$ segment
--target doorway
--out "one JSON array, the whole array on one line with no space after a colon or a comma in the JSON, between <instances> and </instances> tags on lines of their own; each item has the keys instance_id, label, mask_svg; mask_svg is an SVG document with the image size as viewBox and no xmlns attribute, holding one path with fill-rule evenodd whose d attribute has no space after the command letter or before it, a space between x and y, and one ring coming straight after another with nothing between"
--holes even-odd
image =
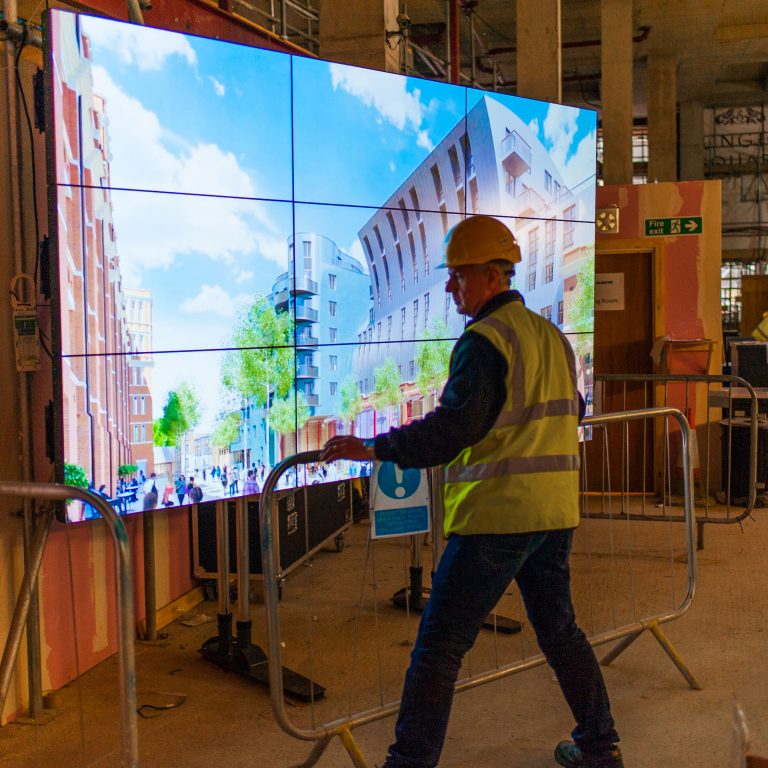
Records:
<instances>
[{"instance_id":1,"label":"doorway","mask_svg":"<svg viewBox=\"0 0 768 768\"><path fill-rule=\"evenodd\" d=\"M654 314L655 283L654 250L635 250L597 251L595 261L596 288L595 293L594 340L595 413L607 413L653 406L653 388L642 383L600 382L599 377L604 374L653 374L653 361L650 355L654 340L655 319ZM610 471L611 484L617 490L641 491L653 488L653 428L651 422L643 420L608 429L594 429L591 442L584 448L587 465L587 486L589 490L600 490L606 482L606 472ZM631 458L627 462L625 453Z\"/></svg>"}]
</instances>

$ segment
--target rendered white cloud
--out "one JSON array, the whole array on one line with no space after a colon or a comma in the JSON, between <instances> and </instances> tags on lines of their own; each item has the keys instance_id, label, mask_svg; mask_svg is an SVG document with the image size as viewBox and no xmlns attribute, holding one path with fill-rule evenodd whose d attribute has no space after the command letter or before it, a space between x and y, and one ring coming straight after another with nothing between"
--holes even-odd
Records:
<instances>
[{"instance_id":1,"label":"rendered white cloud","mask_svg":"<svg viewBox=\"0 0 768 768\"><path fill-rule=\"evenodd\" d=\"M209 75L208 78L211 82L213 86L215 92L218 96L223 97L226 93L226 89L223 83L222 83L212 76Z\"/></svg>"},{"instance_id":2,"label":"rendered white cloud","mask_svg":"<svg viewBox=\"0 0 768 768\"><path fill-rule=\"evenodd\" d=\"M434 145L429 136L427 130L420 130L417 134L417 146L424 148L429 152L430 152L434 149Z\"/></svg>"},{"instance_id":3,"label":"rendered white cloud","mask_svg":"<svg viewBox=\"0 0 768 768\"><path fill-rule=\"evenodd\" d=\"M596 159L595 155L596 139L596 132L592 131L579 142L574 153L566 162L562 169L564 181L569 188L573 189L590 177L594 177L596 170Z\"/></svg>"},{"instance_id":4,"label":"rendered white cloud","mask_svg":"<svg viewBox=\"0 0 768 768\"><path fill-rule=\"evenodd\" d=\"M239 294L233 297L219 285L213 285L203 284L196 296L191 296L181 303L179 310L192 314L218 315L224 317L234 317L239 307L247 306L251 298L248 294Z\"/></svg>"},{"instance_id":5,"label":"rendered white cloud","mask_svg":"<svg viewBox=\"0 0 768 768\"><path fill-rule=\"evenodd\" d=\"M117 187L157 190L167 194L154 194L113 191L112 195L124 285L141 286L143 270L149 268L170 268L178 256L188 253L199 254L235 267L239 257L260 255L285 268L287 261L286 234L277 229L264 203L248 199L259 196L253 180L234 155L213 144L190 144L164 129L156 114L122 91L103 68L94 67L94 89L105 98L105 109L109 124L112 184Z\"/></svg>"},{"instance_id":6,"label":"rendered white cloud","mask_svg":"<svg viewBox=\"0 0 768 768\"><path fill-rule=\"evenodd\" d=\"M140 71L150 71L159 70L170 56L179 55L192 67L196 67L197 63L196 53L183 35L149 27L115 23L88 17L86 23L86 31L94 44L111 50L118 55L124 63L136 66Z\"/></svg>"},{"instance_id":7,"label":"rendered white cloud","mask_svg":"<svg viewBox=\"0 0 768 768\"><path fill-rule=\"evenodd\" d=\"M390 161L388 164L389 170L394 173L396 169L396 167L395 163L391 160Z\"/></svg>"},{"instance_id":8,"label":"rendered white cloud","mask_svg":"<svg viewBox=\"0 0 768 768\"><path fill-rule=\"evenodd\" d=\"M534 118L527 124L532 133L537 137L539 136L540 126L538 118Z\"/></svg>"},{"instance_id":9,"label":"rendered white cloud","mask_svg":"<svg viewBox=\"0 0 768 768\"><path fill-rule=\"evenodd\" d=\"M582 139L574 150L573 145L578 128L577 121L577 110L552 103L549 108L543 126L545 142L549 145L550 154L555 163L561 170L566 185L572 188L595 173L595 159L594 154L596 137L594 131Z\"/></svg>"},{"instance_id":10,"label":"rendered white cloud","mask_svg":"<svg viewBox=\"0 0 768 768\"><path fill-rule=\"evenodd\" d=\"M421 101L421 90L415 89L411 92L407 91L405 78L397 78L388 73L349 67L337 64L329 64L333 90L340 89L359 99L363 104L374 109L380 119L388 122L399 130L407 129L416 133L419 146L430 148L433 146L426 130L422 128L425 106Z\"/></svg>"},{"instance_id":11,"label":"rendered white cloud","mask_svg":"<svg viewBox=\"0 0 768 768\"><path fill-rule=\"evenodd\" d=\"M563 166L577 129L577 110L560 105L550 104L543 126L545 140L549 143L553 160L560 166Z\"/></svg>"}]
</instances>

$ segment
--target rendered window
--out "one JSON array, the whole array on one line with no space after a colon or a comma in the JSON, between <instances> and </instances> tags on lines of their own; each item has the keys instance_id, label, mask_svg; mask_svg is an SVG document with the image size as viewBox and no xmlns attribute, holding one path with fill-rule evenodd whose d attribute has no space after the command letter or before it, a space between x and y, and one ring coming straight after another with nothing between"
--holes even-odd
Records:
<instances>
[{"instance_id":1,"label":"rendered window","mask_svg":"<svg viewBox=\"0 0 768 768\"><path fill-rule=\"evenodd\" d=\"M406 230L410 232L411 226L409 214L404 201L402 197L398 201L398 205L402 212L403 217L406 228Z\"/></svg>"},{"instance_id":2,"label":"rendered window","mask_svg":"<svg viewBox=\"0 0 768 768\"><path fill-rule=\"evenodd\" d=\"M564 220L563 227L563 243L565 247L570 246L574 244L575 218L575 205L565 208L563 216Z\"/></svg>"}]
</instances>

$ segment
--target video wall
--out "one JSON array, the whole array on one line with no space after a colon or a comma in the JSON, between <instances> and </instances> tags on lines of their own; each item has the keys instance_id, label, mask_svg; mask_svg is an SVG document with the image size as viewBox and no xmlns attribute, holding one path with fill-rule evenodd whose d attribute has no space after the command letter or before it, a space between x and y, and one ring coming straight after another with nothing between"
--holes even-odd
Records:
<instances>
[{"instance_id":1,"label":"video wall","mask_svg":"<svg viewBox=\"0 0 768 768\"><path fill-rule=\"evenodd\" d=\"M452 343L465 326L444 289L447 274L438 267L444 233L464 216L482 212L504 220L519 241L523 256L513 283L531 309L547 317L567 334L577 353L580 388L590 395L593 312L596 117L595 112L53 10L46 17L50 214L57 264L55 363L59 477L98 489L123 513L257 492L271 467L293 452L318 448L335 432L374 435L433 409L444 381ZM343 468L310 467L285 482L317 483ZM69 510L70 519L88 518L91 510Z\"/></svg>"}]
</instances>

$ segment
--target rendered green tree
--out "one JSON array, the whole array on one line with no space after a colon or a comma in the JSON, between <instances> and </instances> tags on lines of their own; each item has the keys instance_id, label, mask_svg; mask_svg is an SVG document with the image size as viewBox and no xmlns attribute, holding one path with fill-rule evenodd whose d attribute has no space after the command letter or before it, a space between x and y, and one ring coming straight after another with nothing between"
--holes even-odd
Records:
<instances>
[{"instance_id":1,"label":"rendered green tree","mask_svg":"<svg viewBox=\"0 0 768 768\"><path fill-rule=\"evenodd\" d=\"M167 434L164 430L163 419L157 419L153 421L153 442L154 446L162 447L173 446L174 444L174 439L172 435Z\"/></svg>"},{"instance_id":2,"label":"rendered green tree","mask_svg":"<svg viewBox=\"0 0 768 768\"><path fill-rule=\"evenodd\" d=\"M222 449L229 449L229 446L238 439L240 429L241 421L240 413L235 411L226 414L218 419L215 424L211 434L211 442L213 446Z\"/></svg>"},{"instance_id":3,"label":"rendered green tree","mask_svg":"<svg viewBox=\"0 0 768 768\"><path fill-rule=\"evenodd\" d=\"M402 396L400 375L395 361L391 358L387 358L382 365L377 367L374 371L374 387L375 393L373 398L375 406L379 409L386 408L387 412L388 421L391 425L391 407L399 405Z\"/></svg>"},{"instance_id":4,"label":"rendered green tree","mask_svg":"<svg viewBox=\"0 0 768 768\"><path fill-rule=\"evenodd\" d=\"M163 412L158 429L158 433L166 435L172 439L172 443L179 451L183 445L182 436L198 424L201 416L199 401L193 387L188 382L181 382L176 389L169 392L163 408ZM155 430L153 424L153 435Z\"/></svg>"},{"instance_id":5,"label":"rendered green tree","mask_svg":"<svg viewBox=\"0 0 768 768\"><path fill-rule=\"evenodd\" d=\"M448 338L450 334L447 324L438 318L431 325L429 329L424 331L422 335L423 342L418 342L415 359L418 367L416 378L416 384L419 390L424 397L430 394L435 394L441 390L448 376L450 358L453 345L453 341Z\"/></svg>"},{"instance_id":6,"label":"rendered green tree","mask_svg":"<svg viewBox=\"0 0 768 768\"><path fill-rule=\"evenodd\" d=\"M310 411L303 392L298 391L295 400L293 396L274 401L271 411L273 430L279 435L287 435L298 432L306 423L310 415ZM293 446L295 451L298 446Z\"/></svg>"},{"instance_id":7,"label":"rendered green tree","mask_svg":"<svg viewBox=\"0 0 768 768\"><path fill-rule=\"evenodd\" d=\"M293 327L289 313L278 313L266 297L258 295L248 310L239 315L233 328L230 346L236 349L227 353L222 364L221 379L226 388L266 410L266 434L269 436L272 398L285 398L294 383Z\"/></svg>"},{"instance_id":8,"label":"rendered green tree","mask_svg":"<svg viewBox=\"0 0 768 768\"><path fill-rule=\"evenodd\" d=\"M354 421L357 416L362 410L362 398L360 394L357 382L354 377L349 377L342 382L340 390L340 415L345 422L349 425L349 434L354 434Z\"/></svg>"},{"instance_id":9,"label":"rendered green tree","mask_svg":"<svg viewBox=\"0 0 768 768\"><path fill-rule=\"evenodd\" d=\"M65 463L64 468L64 481L66 485L69 485L82 488L87 488L89 483L86 471L82 466L75 464ZM70 504L74 499L67 499L65 504Z\"/></svg>"},{"instance_id":10,"label":"rendered green tree","mask_svg":"<svg viewBox=\"0 0 768 768\"><path fill-rule=\"evenodd\" d=\"M573 297L568 306L565 321L566 330L573 334L578 334L573 342L574 350L577 356L582 356L588 352L590 336L594 329L594 274L595 264L594 251L593 247L580 266L577 276L577 282Z\"/></svg>"}]
</instances>

